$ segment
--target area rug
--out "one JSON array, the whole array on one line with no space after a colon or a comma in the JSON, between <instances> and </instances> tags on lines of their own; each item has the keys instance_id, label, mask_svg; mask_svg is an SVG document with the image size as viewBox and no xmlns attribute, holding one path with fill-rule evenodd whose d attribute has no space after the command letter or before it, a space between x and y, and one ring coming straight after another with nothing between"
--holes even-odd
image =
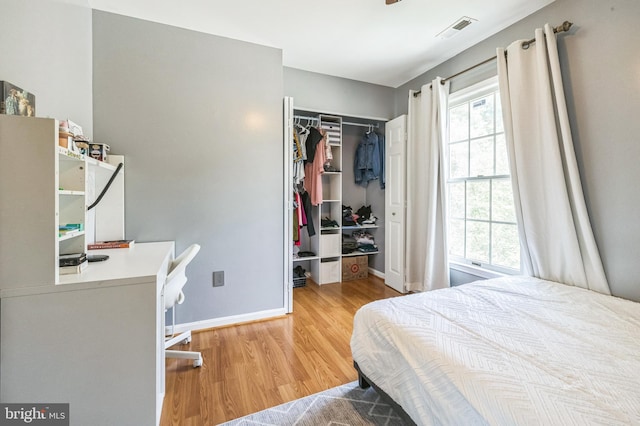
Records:
<instances>
[{"instance_id":1,"label":"area rug","mask_svg":"<svg viewBox=\"0 0 640 426\"><path fill-rule=\"evenodd\" d=\"M237 419L223 424L223 426L243 426L247 425L276 426L318 426L322 425L341 426L362 426L369 425L392 426L405 426L404 422L393 410L388 404L384 403L373 388L360 389L357 381L337 387Z\"/></svg>"}]
</instances>

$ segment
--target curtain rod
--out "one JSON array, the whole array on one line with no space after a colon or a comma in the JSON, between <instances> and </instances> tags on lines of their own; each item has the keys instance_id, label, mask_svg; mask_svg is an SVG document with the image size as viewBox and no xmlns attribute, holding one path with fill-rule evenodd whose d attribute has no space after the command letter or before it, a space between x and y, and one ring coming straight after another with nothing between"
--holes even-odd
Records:
<instances>
[{"instance_id":1,"label":"curtain rod","mask_svg":"<svg viewBox=\"0 0 640 426\"><path fill-rule=\"evenodd\" d=\"M490 62L497 59L497 56L493 56L472 66L450 76L441 80L442 84L443 84L448 80L452 79ZM553 28L554 33L566 32L570 29L573 23L565 20L562 24ZM530 39L522 42L521 47L524 49L528 49L531 44L535 43L535 38ZM412 96L417 97L421 93L421 89L420 91L414 92ZM431 88L431 84L429 87ZM506 50L505 53L506 56Z\"/></svg>"}]
</instances>

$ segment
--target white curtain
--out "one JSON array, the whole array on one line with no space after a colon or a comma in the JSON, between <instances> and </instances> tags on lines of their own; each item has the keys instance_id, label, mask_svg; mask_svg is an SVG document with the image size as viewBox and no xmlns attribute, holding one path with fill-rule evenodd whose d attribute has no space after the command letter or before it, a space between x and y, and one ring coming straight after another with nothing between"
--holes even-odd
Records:
<instances>
[{"instance_id":1,"label":"white curtain","mask_svg":"<svg viewBox=\"0 0 640 426\"><path fill-rule=\"evenodd\" d=\"M406 275L407 291L424 291L449 287L449 273L446 237L446 190L444 152L444 139L446 134L447 106L449 83L441 84L442 79L438 78L431 83L432 89L427 84L421 88L421 94L415 98L412 90L409 96L407 167Z\"/></svg>"},{"instance_id":2,"label":"white curtain","mask_svg":"<svg viewBox=\"0 0 640 426\"><path fill-rule=\"evenodd\" d=\"M575 155L565 100L555 34L548 24L543 29L536 29L535 43L524 49L520 40L508 46L506 59L504 49L498 49L498 74L516 210L521 242L524 274L589 289L606 294L610 292L588 216Z\"/></svg>"}]
</instances>

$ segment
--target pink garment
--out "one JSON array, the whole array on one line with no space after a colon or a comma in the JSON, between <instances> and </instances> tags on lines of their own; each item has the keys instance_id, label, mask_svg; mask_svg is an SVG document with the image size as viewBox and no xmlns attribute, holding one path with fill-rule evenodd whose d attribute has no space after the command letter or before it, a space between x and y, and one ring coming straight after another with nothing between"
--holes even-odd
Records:
<instances>
[{"instance_id":1,"label":"pink garment","mask_svg":"<svg viewBox=\"0 0 640 426\"><path fill-rule=\"evenodd\" d=\"M322 184L322 175L324 172L324 165L327 160L326 159L325 141L327 137L325 129L318 129L323 138L316 146L314 161L305 165L305 175L304 188L310 195L312 205L316 206L323 203Z\"/></svg>"},{"instance_id":2,"label":"pink garment","mask_svg":"<svg viewBox=\"0 0 640 426\"><path fill-rule=\"evenodd\" d=\"M306 213L304 207L302 203L301 197L299 193L296 193L297 198L297 202L299 206L299 208L301 219L300 223L302 228L302 225L307 225L307 218Z\"/></svg>"}]
</instances>

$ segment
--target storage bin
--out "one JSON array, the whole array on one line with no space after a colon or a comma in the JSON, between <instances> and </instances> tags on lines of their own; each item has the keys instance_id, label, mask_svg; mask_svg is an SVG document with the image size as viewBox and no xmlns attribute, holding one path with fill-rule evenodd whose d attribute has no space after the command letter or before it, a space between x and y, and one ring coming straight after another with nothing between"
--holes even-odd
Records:
<instances>
[{"instance_id":1,"label":"storage bin","mask_svg":"<svg viewBox=\"0 0 640 426\"><path fill-rule=\"evenodd\" d=\"M324 233L320 235L320 257L333 257L340 256L342 252L341 248L342 244L342 238L340 233Z\"/></svg>"},{"instance_id":2,"label":"storage bin","mask_svg":"<svg viewBox=\"0 0 640 426\"><path fill-rule=\"evenodd\" d=\"M293 287L295 288L302 287L306 286L306 277L299 277L297 278L293 278Z\"/></svg>"},{"instance_id":3,"label":"storage bin","mask_svg":"<svg viewBox=\"0 0 640 426\"><path fill-rule=\"evenodd\" d=\"M335 260L325 261L320 262L320 280L319 284L325 284L329 283L340 282L340 267L341 263L339 258Z\"/></svg>"}]
</instances>

